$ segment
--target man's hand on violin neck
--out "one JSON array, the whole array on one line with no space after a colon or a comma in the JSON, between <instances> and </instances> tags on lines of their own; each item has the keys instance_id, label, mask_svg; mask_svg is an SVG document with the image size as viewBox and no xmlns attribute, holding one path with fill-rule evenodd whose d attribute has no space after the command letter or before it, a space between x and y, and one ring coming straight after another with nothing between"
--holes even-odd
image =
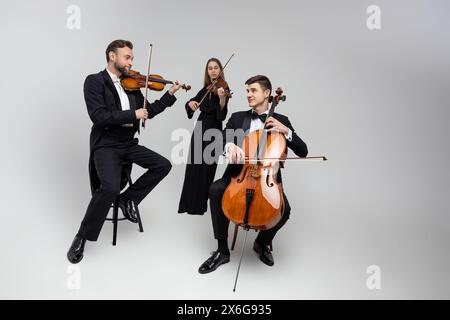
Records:
<instances>
[{"instance_id":1,"label":"man's hand on violin neck","mask_svg":"<svg viewBox=\"0 0 450 320\"><path fill-rule=\"evenodd\" d=\"M232 163L241 163L244 161L245 157L245 153L241 148L234 144L230 144L228 147L227 155L228 155L231 164Z\"/></svg>"},{"instance_id":2,"label":"man's hand on violin neck","mask_svg":"<svg viewBox=\"0 0 450 320\"><path fill-rule=\"evenodd\" d=\"M178 80L174 82L172 86L168 89L169 94L174 95L176 91L177 91L181 88L183 84L182 83L181 84Z\"/></svg>"},{"instance_id":3,"label":"man's hand on violin neck","mask_svg":"<svg viewBox=\"0 0 450 320\"><path fill-rule=\"evenodd\" d=\"M142 109L137 109L135 112L137 120L138 119L147 119L148 117L148 113L147 109L141 108Z\"/></svg>"}]
</instances>

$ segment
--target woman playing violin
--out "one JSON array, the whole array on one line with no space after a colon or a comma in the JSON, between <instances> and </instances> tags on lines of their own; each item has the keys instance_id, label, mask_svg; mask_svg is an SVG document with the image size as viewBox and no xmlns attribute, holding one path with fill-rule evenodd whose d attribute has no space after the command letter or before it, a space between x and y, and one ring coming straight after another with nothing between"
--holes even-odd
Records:
<instances>
[{"instance_id":1,"label":"woman playing violin","mask_svg":"<svg viewBox=\"0 0 450 320\"><path fill-rule=\"evenodd\" d=\"M178 212L196 215L203 215L207 210L208 191L210 186L214 179L217 166L217 161L218 154L212 154L212 161L209 161L203 157L206 146L210 145L211 141L203 141L202 137L206 130L211 129L215 129L222 130L222 122L226 117L228 100L230 96L228 85L225 81L222 64L217 58L212 58L207 61L204 76L204 86L197 94L197 95L188 101L185 106L188 118L191 119L198 108L200 111L194 130L197 134L193 134L191 140L190 151L187 162L184 181Z\"/></svg>"}]
</instances>

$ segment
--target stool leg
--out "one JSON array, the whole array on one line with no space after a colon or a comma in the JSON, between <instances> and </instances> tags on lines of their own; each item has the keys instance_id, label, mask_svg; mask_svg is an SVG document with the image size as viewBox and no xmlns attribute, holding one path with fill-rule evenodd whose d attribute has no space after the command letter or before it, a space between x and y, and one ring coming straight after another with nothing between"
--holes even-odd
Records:
<instances>
[{"instance_id":1,"label":"stool leg","mask_svg":"<svg viewBox=\"0 0 450 320\"><path fill-rule=\"evenodd\" d=\"M233 238L232 243L231 250L235 250L234 249L237 237L238 231L238 225L236 224L235 226Z\"/></svg>"},{"instance_id":2,"label":"stool leg","mask_svg":"<svg viewBox=\"0 0 450 320\"><path fill-rule=\"evenodd\" d=\"M117 245L116 244L117 236L118 218L118 199L116 198L115 202L114 200L113 213L113 246Z\"/></svg>"},{"instance_id":3,"label":"stool leg","mask_svg":"<svg viewBox=\"0 0 450 320\"><path fill-rule=\"evenodd\" d=\"M139 231L142 232L144 231L143 228L142 222L138 207L136 204L135 207L138 223L139 227Z\"/></svg>"}]
</instances>

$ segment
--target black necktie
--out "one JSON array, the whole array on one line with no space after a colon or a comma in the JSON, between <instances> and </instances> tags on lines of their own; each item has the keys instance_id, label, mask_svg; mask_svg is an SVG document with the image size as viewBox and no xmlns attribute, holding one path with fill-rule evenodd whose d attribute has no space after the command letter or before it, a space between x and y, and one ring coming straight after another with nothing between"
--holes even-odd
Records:
<instances>
[{"instance_id":1,"label":"black necktie","mask_svg":"<svg viewBox=\"0 0 450 320\"><path fill-rule=\"evenodd\" d=\"M258 115L258 113L253 111L251 115L252 120L255 119L259 118L264 124L265 120L266 122L267 114L263 113Z\"/></svg>"}]
</instances>

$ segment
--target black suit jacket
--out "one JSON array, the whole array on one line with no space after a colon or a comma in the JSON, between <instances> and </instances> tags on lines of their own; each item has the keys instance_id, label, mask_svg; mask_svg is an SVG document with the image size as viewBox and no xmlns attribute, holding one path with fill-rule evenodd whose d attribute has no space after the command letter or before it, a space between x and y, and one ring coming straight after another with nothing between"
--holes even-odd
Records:
<instances>
[{"instance_id":1,"label":"black suit jacket","mask_svg":"<svg viewBox=\"0 0 450 320\"><path fill-rule=\"evenodd\" d=\"M249 132L251 123L251 117L252 109L238 112L233 113L227 123L223 132L224 142L224 147L227 143L231 142L239 146L242 146L243 136L235 135L235 130L242 129L245 135ZM289 128L292 132L292 141L287 140L287 145L298 157L306 157L308 153L307 145L305 143L296 133L287 116L274 112L273 117ZM229 164L226 169L223 176L231 176L233 177L239 174L242 168L242 164ZM281 172L278 170L278 181L281 181Z\"/></svg>"},{"instance_id":2,"label":"black suit jacket","mask_svg":"<svg viewBox=\"0 0 450 320\"><path fill-rule=\"evenodd\" d=\"M137 139L133 139L134 135L139 129L139 120L136 118L135 111L144 105L144 97L140 90L132 91L127 92L130 106L130 110L123 111L121 105L119 96L109 74L106 69L96 74L92 74L87 77L84 84L84 96L89 116L93 123L90 136L90 149L89 170L92 193L99 187L100 183L94 165L92 156L95 150L102 147L110 147L122 145L125 143L132 143L137 144ZM147 102L147 108L150 119L162 112L176 101L175 97L166 92L161 98L153 103ZM121 125L130 123L134 126L127 129Z\"/></svg>"}]
</instances>

